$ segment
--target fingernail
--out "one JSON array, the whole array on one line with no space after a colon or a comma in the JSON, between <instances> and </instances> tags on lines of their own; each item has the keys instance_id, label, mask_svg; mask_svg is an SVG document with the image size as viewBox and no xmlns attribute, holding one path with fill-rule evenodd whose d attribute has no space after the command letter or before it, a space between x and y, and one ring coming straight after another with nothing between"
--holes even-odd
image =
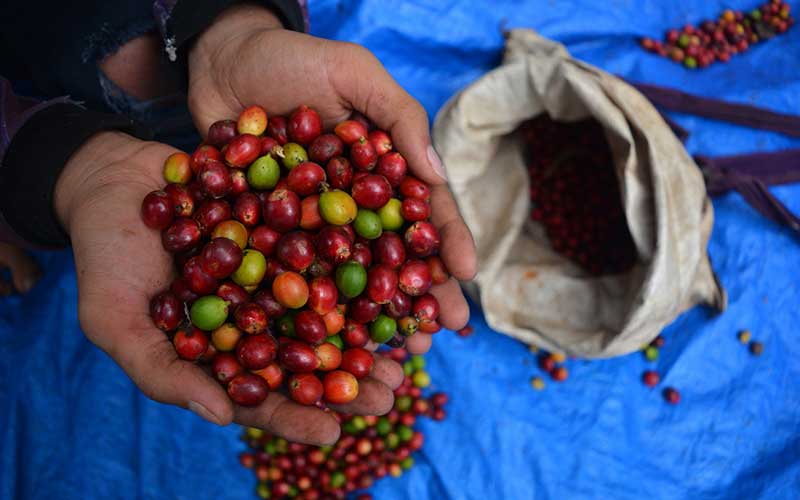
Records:
<instances>
[{"instance_id":1,"label":"fingernail","mask_svg":"<svg viewBox=\"0 0 800 500\"><path fill-rule=\"evenodd\" d=\"M431 165L434 170L443 180L447 180L447 174L444 166L438 154L434 149L432 145L429 145L427 151L428 159Z\"/></svg>"},{"instance_id":2,"label":"fingernail","mask_svg":"<svg viewBox=\"0 0 800 500\"><path fill-rule=\"evenodd\" d=\"M205 407L201 404L194 401L190 401L188 405L189 410L206 420L221 426L221 423L219 419Z\"/></svg>"}]
</instances>

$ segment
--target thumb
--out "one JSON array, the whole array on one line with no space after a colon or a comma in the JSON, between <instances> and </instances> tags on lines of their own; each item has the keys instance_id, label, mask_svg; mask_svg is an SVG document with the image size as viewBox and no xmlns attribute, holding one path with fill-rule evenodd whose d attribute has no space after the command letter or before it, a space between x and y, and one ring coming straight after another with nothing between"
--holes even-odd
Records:
<instances>
[{"instance_id":1,"label":"thumb","mask_svg":"<svg viewBox=\"0 0 800 500\"><path fill-rule=\"evenodd\" d=\"M335 71L330 74L331 80L337 92L355 108L367 116L381 128L390 133L394 145L407 161L411 172L430 185L441 185L446 183L446 171L438 155L431 145L428 117L424 108L393 79L380 62L370 51L357 44L343 43L336 48L341 52L339 57L348 62L337 65L342 68L348 68L348 71Z\"/></svg>"}]
</instances>

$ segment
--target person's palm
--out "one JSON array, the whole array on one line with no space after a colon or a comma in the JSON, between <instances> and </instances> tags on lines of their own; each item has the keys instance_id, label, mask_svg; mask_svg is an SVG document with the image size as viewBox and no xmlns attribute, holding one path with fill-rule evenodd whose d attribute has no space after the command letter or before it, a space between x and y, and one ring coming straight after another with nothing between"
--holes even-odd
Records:
<instances>
[{"instance_id":1,"label":"person's palm","mask_svg":"<svg viewBox=\"0 0 800 500\"><path fill-rule=\"evenodd\" d=\"M270 114L288 114L300 104L309 105L321 115L324 126L328 128L349 117L353 111L361 112L391 134L394 146L407 159L411 172L432 185L432 220L442 234L442 257L449 270L457 279L471 279L475 272L475 252L470 233L463 222L444 178L441 164L430 145L427 115L421 105L402 89L368 50L351 43L331 41L281 29L275 18L253 6L243 6L226 13L200 39L190 55L189 106L198 129L203 135L214 121L237 116L247 105L258 104L266 108ZM468 321L468 308L455 279L432 290L441 303L441 322L446 328L459 329ZM408 348L415 352L425 352L430 344L430 335L418 334L408 340Z\"/></svg>"},{"instance_id":2,"label":"person's palm","mask_svg":"<svg viewBox=\"0 0 800 500\"><path fill-rule=\"evenodd\" d=\"M147 396L158 401L191 409L205 418L223 425L232 421L265 429L293 440L318 444L335 442L340 428L331 416L316 408L297 405L278 393L271 393L265 402L253 409L233 405L222 387L201 366L179 359L167 336L155 327L149 315L149 299L168 286L175 274L171 257L162 247L159 232L147 228L141 220L139 208L146 193L164 186L161 171L164 159L176 150L163 144L142 142L123 135L106 133L97 136L71 159L55 193L57 210L72 239L79 291L79 313L81 325L88 338L112 357L126 372ZM386 358L377 358L371 377L361 380L359 397L343 410L367 414L388 412L392 402L391 390L402 382L402 369Z\"/></svg>"},{"instance_id":3,"label":"person's palm","mask_svg":"<svg viewBox=\"0 0 800 500\"><path fill-rule=\"evenodd\" d=\"M95 186L81 191L87 194L75 204L71 212L69 229L74 251L79 294L79 317L87 337L104 350L122 366L148 396L158 399L167 390L162 379L142 377L139 367L146 364L159 365L153 358L176 357L166 336L155 328L149 316L149 298L168 286L173 275L171 259L161 245L159 232L147 228L141 220L139 208L147 192L163 188L160 167L173 148L157 143L142 145L127 142L108 164L84 165L84 172L92 174L85 179L84 186Z\"/></svg>"}]
</instances>

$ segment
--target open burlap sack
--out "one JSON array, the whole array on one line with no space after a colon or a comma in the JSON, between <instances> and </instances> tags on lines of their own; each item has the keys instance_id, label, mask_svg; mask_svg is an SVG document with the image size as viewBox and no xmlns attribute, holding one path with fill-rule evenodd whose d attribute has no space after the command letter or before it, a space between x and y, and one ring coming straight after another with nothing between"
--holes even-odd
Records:
<instances>
[{"instance_id":1,"label":"open burlap sack","mask_svg":"<svg viewBox=\"0 0 800 500\"><path fill-rule=\"evenodd\" d=\"M521 340L582 357L609 357L635 351L651 340L681 312L700 302L724 310L727 296L711 268L706 249L713 222L713 211L700 171L654 107L634 88L608 73L572 58L563 46L527 30L509 31L503 63L450 100L437 116L433 132L434 144L444 160L455 197L477 243L479 272L469 290L481 304L490 327ZM621 275L593 277L552 250L542 227L530 220L529 184L522 143L514 132L521 123L546 111L556 121L575 121L593 116L603 126L613 157L625 214L639 256L633 270Z\"/></svg>"}]
</instances>

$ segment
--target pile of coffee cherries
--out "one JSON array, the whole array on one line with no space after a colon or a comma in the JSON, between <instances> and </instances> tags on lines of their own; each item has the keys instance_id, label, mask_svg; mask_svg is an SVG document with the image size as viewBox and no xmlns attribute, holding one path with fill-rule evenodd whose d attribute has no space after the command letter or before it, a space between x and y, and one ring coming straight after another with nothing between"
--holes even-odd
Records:
<instances>
[{"instance_id":1,"label":"pile of coffee cherries","mask_svg":"<svg viewBox=\"0 0 800 500\"><path fill-rule=\"evenodd\" d=\"M429 416L441 421L446 417L444 407L449 398L443 393L435 393L428 398L422 397L422 391L431 382L424 368L424 359L416 355L406 361L407 353L402 349L394 349L387 354L403 364L406 374L403 384L395 390L395 407L385 416L355 416L332 413L342 423L343 435L334 446L319 447L293 443L254 428L246 428L241 439L251 448L240 456L241 465L253 470L258 482L255 493L262 499L296 498L302 500L343 499L350 493L370 488L375 480L389 475L397 478L414 464L412 453L420 449L424 440L424 435L413 427L419 416ZM357 500L367 500L373 497L367 493L360 493Z\"/></svg>"},{"instance_id":2,"label":"pile of coffee cherries","mask_svg":"<svg viewBox=\"0 0 800 500\"><path fill-rule=\"evenodd\" d=\"M706 67L717 61L728 62L732 56L746 51L752 45L787 31L795 23L790 14L791 9L789 4L781 0L772 0L745 14L741 11L725 10L716 21L708 20L701 23L699 27L688 24L684 26L682 30L672 29L667 32L663 42L648 38L641 39L641 46L647 50L670 59L691 69Z\"/></svg>"},{"instance_id":3,"label":"pile of coffee cherries","mask_svg":"<svg viewBox=\"0 0 800 500\"><path fill-rule=\"evenodd\" d=\"M658 359L659 351L665 344L665 340L663 336L659 335L647 345L642 347L642 352L647 361L654 362ZM656 370L646 370L642 375L642 381L644 385L650 388L654 388L661 382L660 375ZM678 404L680 401L680 394L678 390L672 387L667 387L662 390L662 397L670 404Z\"/></svg>"},{"instance_id":4,"label":"pile of coffee cherries","mask_svg":"<svg viewBox=\"0 0 800 500\"><path fill-rule=\"evenodd\" d=\"M612 157L600 125L594 119L571 123L556 122L544 114L523 124L521 128L522 139L526 146L526 154L530 179L531 219L543 225L554 250L581 266L592 275L614 274L628 271L636 261L637 252L630 234L621 202L617 178L614 171Z\"/></svg>"},{"instance_id":5,"label":"pile of coffee cherries","mask_svg":"<svg viewBox=\"0 0 800 500\"><path fill-rule=\"evenodd\" d=\"M447 271L437 255L441 237L430 221L429 186L407 172L406 160L394 150L388 133L375 129L362 115L339 123L332 133L323 133L319 114L302 105L288 117L270 116L259 105L245 109L237 119L212 123L206 140L191 156L178 152L166 159L163 174L168 186L145 196L140 213L146 225L161 232L163 248L173 254L178 276L168 289L151 298L151 316L156 326L171 335L177 354L185 360L210 362L212 372L236 404L253 406L284 385L293 400L304 405L345 404L358 396L358 380L370 374L374 358L364 347L368 341L398 345L415 332L437 333L439 305L429 288L448 279Z\"/></svg>"}]
</instances>

